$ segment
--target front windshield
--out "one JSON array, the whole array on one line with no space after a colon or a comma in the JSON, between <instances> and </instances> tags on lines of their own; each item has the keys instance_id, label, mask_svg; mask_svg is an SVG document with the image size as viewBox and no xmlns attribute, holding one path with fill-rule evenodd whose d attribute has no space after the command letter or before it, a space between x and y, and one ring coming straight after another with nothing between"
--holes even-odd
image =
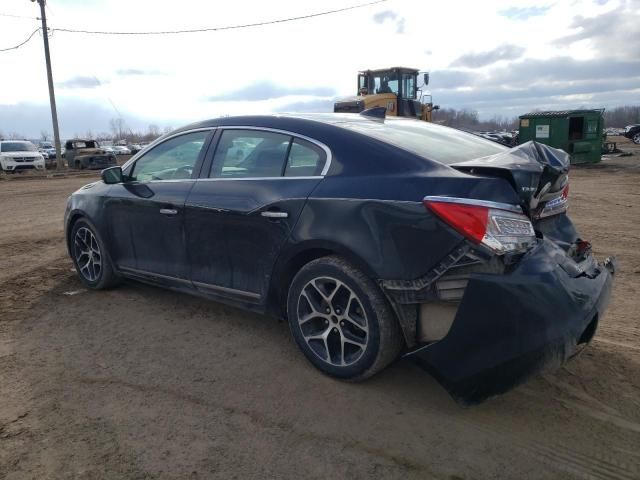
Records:
<instances>
[{"instance_id":1,"label":"front windshield","mask_svg":"<svg viewBox=\"0 0 640 480\"><path fill-rule=\"evenodd\" d=\"M370 121L362 121L338 123L336 125L358 132L404 149L428 159L434 160L444 164L451 164L496 154L509 149L487 139L455 129L417 120L387 118L384 122Z\"/></svg>"},{"instance_id":2,"label":"front windshield","mask_svg":"<svg viewBox=\"0 0 640 480\"><path fill-rule=\"evenodd\" d=\"M0 151L5 152L21 152L25 151L34 152L38 149L30 142L21 141L23 142L4 142L0 143Z\"/></svg>"},{"instance_id":3,"label":"front windshield","mask_svg":"<svg viewBox=\"0 0 640 480\"><path fill-rule=\"evenodd\" d=\"M373 93L377 94L384 93L389 93L398 94L398 81L397 74L392 72L388 72L384 74L375 74L372 76L373 82Z\"/></svg>"}]
</instances>

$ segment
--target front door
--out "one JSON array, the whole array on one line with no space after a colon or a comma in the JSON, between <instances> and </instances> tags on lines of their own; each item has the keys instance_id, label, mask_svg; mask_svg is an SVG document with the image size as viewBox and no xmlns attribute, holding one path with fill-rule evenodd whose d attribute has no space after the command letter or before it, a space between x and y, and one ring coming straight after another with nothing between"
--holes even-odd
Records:
<instances>
[{"instance_id":1,"label":"front door","mask_svg":"<svg viewBox=\"0 0 640 480\"><path fill-rule=\"evenodd\" d=\"M184 206L188 193L193 187L201 165L210 130L200 130L174 136L153 147L125 170L127 180L123 183L114 185L105 206L110 232L110 242L113 260L119 270L132 275L148 277L168 283L176 283L182 286L189 285L188 272L183 233L184 225Z\"/></svg>"},{"instance_id":2,"label":"front door","mask_svg":"<svg viewBox=\"0 0 640 480\"><path fill-rule=\"evenodd\" d=\"M264 303L271 273L280 250L296 222L309 194L321 180L323 168L327 159L327 152L316 144L287 133L252 129L223 129L219 138L208 178L198 180L190 193L186 203L186 222L185 227L192 282L196 288L206 293L252 303Z\"/></svg>"}]
</instances>

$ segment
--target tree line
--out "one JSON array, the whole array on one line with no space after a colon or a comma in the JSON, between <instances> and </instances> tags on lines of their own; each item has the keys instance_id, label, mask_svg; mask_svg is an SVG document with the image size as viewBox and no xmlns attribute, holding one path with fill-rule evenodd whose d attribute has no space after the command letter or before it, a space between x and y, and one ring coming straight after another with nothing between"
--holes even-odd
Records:
<instances>
[{"instance_id":1,"label":"tree line","mask_svg":"<svg viewBox=\"0 0 640 480\"><path fill-rule=\"evenodd\" d=\"M518 128L518 116L508 117L497 115L487 120L480 120L478 112L474 110L467 109L442 108L433 112L433 120L437 123L461 129L477 131L510 131ZM640 106L621 106L610 109L604 111L604 127L622 128L628 125L640 123Z\"/></svg>"}]
</instances>

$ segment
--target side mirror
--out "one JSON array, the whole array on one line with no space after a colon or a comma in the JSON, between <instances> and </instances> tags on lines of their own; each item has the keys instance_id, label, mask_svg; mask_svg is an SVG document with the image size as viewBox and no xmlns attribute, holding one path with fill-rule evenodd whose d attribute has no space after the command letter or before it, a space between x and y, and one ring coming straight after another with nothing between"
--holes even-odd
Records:
<instances>
[{"instance_id":1,"label":"side mirror","mask_svg":"<svg viewBox=\"0 0 640 480\"><path fill-rule=\"evenodd\" d=\"M124 180L122 169L120 166L115 166L106 169L101 172L101 177L105 184L113 184L122 183Z\"/></svg>"},{"instance_id":2,"label":"side mirror","mask_svg":"<svg viewBox=\"0 0 640 480\"><path fill-rule=\"evenodd\" d=\"M423 78L423 85L426 86L429 84L429 73L424 73Z\"/></svg>"}]
</instances>

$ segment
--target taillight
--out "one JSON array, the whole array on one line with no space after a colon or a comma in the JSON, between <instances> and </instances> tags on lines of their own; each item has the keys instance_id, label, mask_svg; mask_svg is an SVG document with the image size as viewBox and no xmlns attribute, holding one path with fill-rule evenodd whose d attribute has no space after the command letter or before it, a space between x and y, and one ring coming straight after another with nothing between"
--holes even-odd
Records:
<instances>
[{"instance_id":1,"label":"taillight","mask_svg":"<svg viewBox=\"0 0 640 480\"><path fill-rule=\"evenodd\" d=\"M543 218L562 213L567 211L568 205L569 183L567 182L560 195L553 199L546 202L541 210L537 214L534 218Z\"/></svg>"},{"instance_id":2,"label":"taillight","mask_svg":"<svg viewBox=\"0 0 640 480\"><path fill-rule=\"evenodd\" d=\"M520 206L470 199L466 199L451 197L434 197L428 196L423 199L424 205L446 223L475 244L481 244L498 254L513 253L527 250L536 241L534 229L528 217L523 214Z\"/></svg>"}]
</instances>

